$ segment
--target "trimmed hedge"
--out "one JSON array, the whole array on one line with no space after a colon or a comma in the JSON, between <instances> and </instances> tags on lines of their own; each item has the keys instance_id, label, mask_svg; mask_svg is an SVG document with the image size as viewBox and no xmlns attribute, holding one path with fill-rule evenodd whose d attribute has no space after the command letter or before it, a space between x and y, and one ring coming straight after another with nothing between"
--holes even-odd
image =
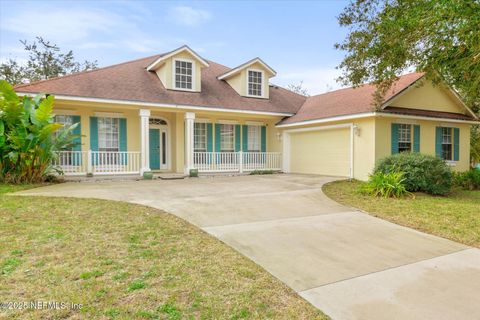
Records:
<instances>
[{"instance_id":1,"label":"trimmed hedge","mask_svg":"<svg viewBox=\"0 0 480 320\"><path fill-rule=\"evenodd\" d=\"M441 159L433 156L416 153L399 153L379 160L374 170L374 174L380 172L386 174L394 172L402 172L404 180L403 182L407 190L411 192L423 192L435 195L446 195L451 189L453 181L453 174L449 166Z\"/></svg>"}]
</instances>

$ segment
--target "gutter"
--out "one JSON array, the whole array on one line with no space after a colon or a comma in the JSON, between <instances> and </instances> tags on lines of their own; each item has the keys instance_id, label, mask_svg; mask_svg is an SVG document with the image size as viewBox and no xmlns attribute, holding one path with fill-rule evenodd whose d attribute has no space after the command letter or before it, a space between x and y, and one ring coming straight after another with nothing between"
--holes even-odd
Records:
<instances>
[{"instance_id":1,"label":"gutter","mask_svg":"<svg viewBox=\"0 0 480 320\"><path fill-rule=\"evenodd\" d=\"M171 104L157 103L145 102L126 100L122 100L99 98L88 98L75 96L57 95L53 94L57 100L102 103L111 104L130 105L143 107L166 108L181 110L191 110L210 111L214 111L232 113L250 114L261 115L278 116L289 117L295 115L292 113L283 113L260 111L256 111L241 109L228 109L211 107L197 106L191 105ZM34 96L39 93L21 92L16 92L20 96Z\"/></svg>"}]
</instances>

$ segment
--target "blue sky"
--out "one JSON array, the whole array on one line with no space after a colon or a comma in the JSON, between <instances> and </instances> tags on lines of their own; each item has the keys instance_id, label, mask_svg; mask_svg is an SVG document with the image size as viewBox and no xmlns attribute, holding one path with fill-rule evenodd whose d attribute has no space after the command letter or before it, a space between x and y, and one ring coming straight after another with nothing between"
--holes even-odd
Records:
<instances>
[{"instance_id":1,"label":"blue sky","mask_svg":"<svg viewBox=\"0 0 480 320\"><path fill-rule=\"evenodd\" d=\"M335 78L340 72L334 68L342 61L343 53L334 49L334 44L343 40L348 31L339 27L336 18L346 5L348 1L263 1L259 2L215 1L166 2L154 1L9 1L1 0L0 5L0 59L15 58L21 61L26 58L19 39L33 40L38 34L58 45L65 51L69 49L73 50L77 60L98 60L99 66L105 66L169 51L185 44L207 59L232 67L236 66L256 56L260 57L277 71L277 76L270 81L283 86L302 81L311 95L338 88Z\"/></svg>"}]
</instances>

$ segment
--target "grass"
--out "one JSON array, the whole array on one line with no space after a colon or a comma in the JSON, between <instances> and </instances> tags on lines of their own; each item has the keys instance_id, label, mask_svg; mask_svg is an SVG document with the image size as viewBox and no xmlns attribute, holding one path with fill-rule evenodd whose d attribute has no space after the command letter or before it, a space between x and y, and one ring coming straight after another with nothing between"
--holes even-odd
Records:
<instances>
[{"instance_id":1,"label":"grass","mask_svg":"<svg viewBox=\"0 0 480 320\"><path fill-rule=\"evenodd\" d=\"M471 191L455 190L447 197L432 196L421 193L416 193L414 198L409 197L397 199L391 198L378 198L361 194L358 190L362 183L357 181L350 182L346 181L338 181L324 185L323 190L325 194L334 200L345 205L358 208L374 216L405 226L473 246L480 247L480 191Z\"/></svg>"},{"instance_id":2,"label":"grass","mask_svg":"<svg viewBox=\"0 0 480 320\"><path fill-rule=\"evenodd\" d=\"M186 222L156 209L125 203L100 200L10 196L3 193L29 188L33 186L0 186L0 302L52 301L81 304L80 310L0 310L0 315L12 319L211 319L328 319L323 314L264 270L229 247Z\"/></svg>"}]
</instances>

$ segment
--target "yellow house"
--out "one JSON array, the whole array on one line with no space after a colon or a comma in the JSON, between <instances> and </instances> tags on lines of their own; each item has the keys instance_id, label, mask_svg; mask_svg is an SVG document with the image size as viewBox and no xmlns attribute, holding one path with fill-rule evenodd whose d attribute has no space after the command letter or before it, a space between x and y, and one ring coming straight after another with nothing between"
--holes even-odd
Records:
<instances>
[{"instance_id":1,"label":"yellow house","mask_svg":"<svg viewBox=\"0 0 480 320\"><path fill-rule=\"evenodd\" d=\"M171 52L94 70L18 86L15 90L21 94L32 94L43 92L55 95L55 111L58 123L79 123L78 132L82 134L81 143L72 150L61 152L57 163L68 174L142 174L148 171L171 172L188 174L192 168L203 172L247 172L255 170L273 170L298 173L318 174L366 179L377 160L393 153L408 151L425 153L440 156L455 170L469 169L470 126L478 122L478 117L465 106L454 91L442 85L435 86L418 73L402 76L386 95L384 105L377 109L373 107L374 86L370 85L339 90L311 97L306 97L271 84L270 79L277 73L261 59L255 58L232 69L204 59L186 45Z\"/></svg>"}]
</instances>

